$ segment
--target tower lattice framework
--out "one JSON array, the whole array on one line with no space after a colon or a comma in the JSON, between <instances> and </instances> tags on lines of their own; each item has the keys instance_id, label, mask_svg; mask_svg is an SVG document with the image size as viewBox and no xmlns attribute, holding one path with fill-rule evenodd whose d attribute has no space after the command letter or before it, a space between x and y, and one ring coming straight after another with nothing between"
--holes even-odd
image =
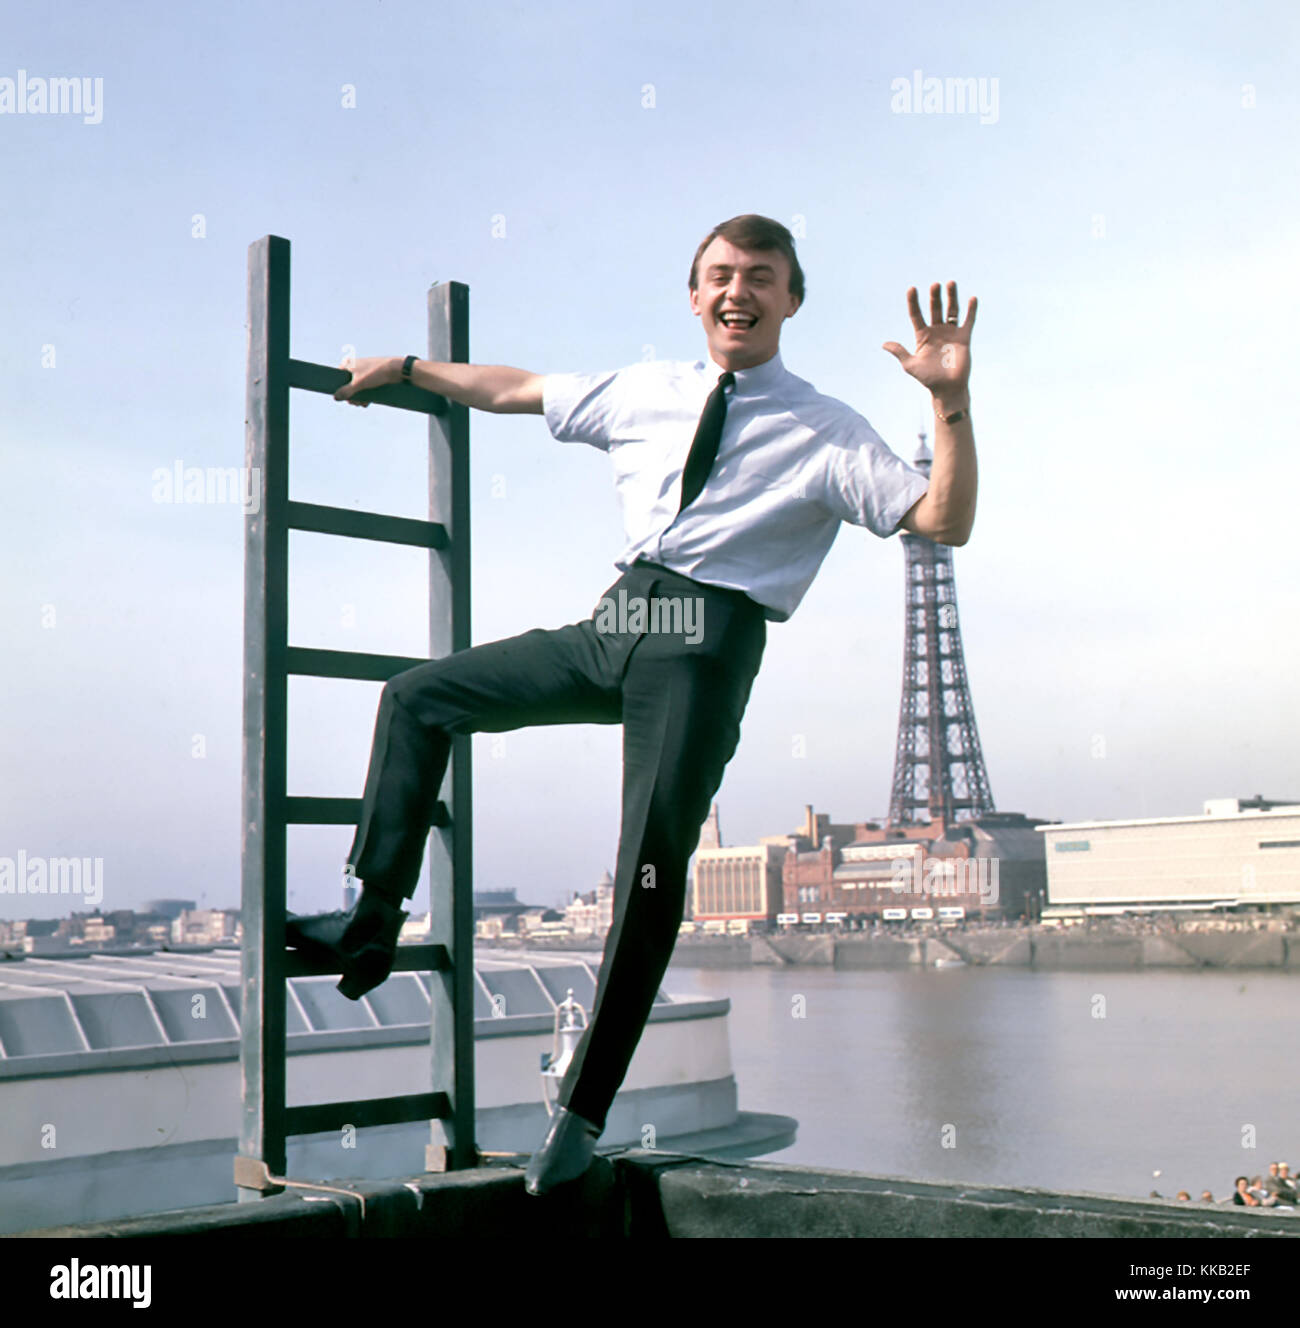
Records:
<instances>
[{"instance_id":1,"label":"tower lattice framework","mask_svg":"<svg viewBox=\"0 0 1300 1328\"><path fill-rule=\"evenodd\" d=\"M995 810L979 739L965 668L950 547L904 531L900 536L905 552L905 642L903 684L889 817L892 826L919 824L926 821L947 826L961 819L972 819ZM923 432L914 465L928 475L931 461Z\"/></svg>"}]
</instances>

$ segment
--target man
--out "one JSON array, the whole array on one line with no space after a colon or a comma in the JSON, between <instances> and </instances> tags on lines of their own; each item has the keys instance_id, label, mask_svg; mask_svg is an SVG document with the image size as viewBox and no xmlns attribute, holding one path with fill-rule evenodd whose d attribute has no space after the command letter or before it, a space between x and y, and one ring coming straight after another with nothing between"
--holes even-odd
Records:
<instances>
[{"instance_id":1,"label":"man","mask_svg":"<svg viewBox=\"0 0 1300 1328\"><path fill-rule=\"evenodd\" d=\"M1289 1165L1285 1163L1271 1162L1268 1168L1269 1175L1264 1179L1263 1186L1268 1196L1277 1204L1296 1204L1296 1192L1289 1175Z\"/></svg>"},{"instance_id":2,"label":"man","mask_svg":"<svg viewBox=\"0 0 1300 1328\"><path fill-rule=\"evenodd\" d=\"M804 279L788 229L766 218L746 214L716 226L697 249L688 284L691 307L707 334L709 362L650 362L609 373L541 375L513 368L380 358L358 360L336 398L344 401L400 378L482 411L543 414L553 436L609 453L629 539L616 564L622 573L586 621L474 647L396 675L384 688L350 868L364 885L353 911L290 921L288 944L331 957L343 968L342 990L354 1000L388 976L406 899L414 894L430 822L450 751L450 735L558 723L623 723L623 802L612 917L589 1024L567 1071L547 1138L529 1163L525 1189L538 1195L585 1172L666 970L684 911L687 864L740 733L739 725L764 650L767 622L788 620L811 583L842 522L866 526L883 539L901 528L949 545L965 544L975 515L976 466L967 387L976 300L959 327L956 285L949 282L946 319L939 286L931 287L929 325L922 317L915 287L906 296L918 346L884 345L932 393L937 419L930 479L892 453L862 416L786 370L779 355L780 328L804 301ZM676 602L690 609L659 631L655 608Z\"/></svg>"},{"instance_id":3,"label":"man","mask_svg":"<svg viewBox=\"0 0 1300 1328\"><path fill-rule=\"evenodd\" d=\"M1261 1176L1257 1175L1250 1180L1249 1192L1254 1195L1260 1206L1275 1206L1278 1202L1275 1194L1269 1192L1267 1185Z\"/></svg>"}]
</instances>

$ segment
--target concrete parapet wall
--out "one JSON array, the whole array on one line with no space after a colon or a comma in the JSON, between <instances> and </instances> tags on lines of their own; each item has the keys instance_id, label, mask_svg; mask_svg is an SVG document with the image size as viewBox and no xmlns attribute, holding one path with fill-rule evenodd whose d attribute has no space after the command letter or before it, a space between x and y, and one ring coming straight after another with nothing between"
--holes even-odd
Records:
<instances>
[{"instance_id":1,"label":"concrete parapet wall","mask_svg":"<svg viewBox=\"0 0 1300 1328\"><path fill-rule=\"evenodd\" d=\"M771 937L770 942L773 949L789 963L807 966L819 966L830 967L834 965L837 938L830 934L802 935L790 934Z\"/></svg>"},{"instance_id":2,"label":"concrete parapet wall","mask_svg":"<svg viewBox=\"0 0 1300 1328\"><path fill-rule=\"evenodd\" d=\"M985 931L987 932L971 931L954 933L949 939L950 943L962 953L969 964L986 964L1000 962L1002 956L1009 950L1028 940L1027 934L1005 930ZM1024 962L1028 963L1028 953L1026 949Z\"/></svg>"},{"instance_id":3,"label":"concrete parapet wall","mask_svg":"<svg viewBox=\"0 0 1300 1328\"><path fill-rule=\"evenodd\" d=\"M1146 967L1202 967L1200 960L1193 956L1181 942L1181 938L1172 938L1161 936L1145 936L1141 938L1141 966Z\"/></svg>"},{"instance_id":4,"label":"concrete parapet wall","mask_svg":"<svg viewBox=\"0 0 1300 1328\"><path fill-rule=\"evenodd\" d=\"M838 969L890 969L905 968L922 962L924 941L904 938L876 937L863 937L837 940L834 949L834 967Z\"/></svg>"},{"instance_id":5,"label":"concrete parapet wall","mask_svg":"<svg viewBox=\"0 0 1300 1328\"><path fill-rule=\"evenodd\" d=\"M755 936L750 939L751 953L751 963L756 966L783 966L788 962L785 958L771 943L765 936Z\"/></svg>"},{"instance_id":6,"label":"concrete parapet wall","mask_svg":"<svg viewBox=\"0 0 1300 1328\"><path fill-rule=\"evenodd\" d=\"M922 963L928 967L952 963L966 963L965 957L956 947L947 942L945 938L935 937L927 937L921 943L923 951Z\"/></svg>"},{"instance_id":7,"label":"concrete parapet wall","mask_svg":"<svg viewBox=\"0 0 1300 1328\"><path fill-rule=\"evenodd\" d=\"M1008 966L1030 966L1033 956L1033 947L1032 938L1025 933L1002 945L995 952L989 962L993 964ZM1005 943L1005 933L1000 939Z\"/></svg>"},{"instance_id":8,"label":"concrete parapet wall","mask_svg":"<svg viewBox=\"0 0 1300 1328\"><path fill-rule=\"evenodd\" d=\"M1204 965L1219 968L1254 967L1280 967L1285 959L1286 939L1282 934L1263 932L1231 933L1226 932L1180 933L1176 941L1195 959Z\"/></svg>"},{"instance_id":9,"label":"concrete parapet wall","mask_svg":"<svg viewBox=\"0 0 1300 1328\"><path fill-rule=\"evenodd\" d=\"M580 1183L540 1198L524 1194L522 1166L498 1162L469 1171L376 1182L332 1181L350 1194L289 1192L248 1203L233 1203L123 1220L26 1232L26 1236L64 1239L153 1237L164 1235L284 1236L553 1237L558 1224L571 1236L643 1238L783 1237L1094 1238L1181 1238L1300 1237L1300 1218L1220 1205L932 1182L760 1163L723 1164L675 1154L635 1149L611 1160L600 1157Z\"/></svg>"},{"instance_id":10,"label":"concrete parapet wall","mask_svg":"<svg viewBox=\"0 0 1300 1328\"><path fill-rule=\"evenodd\" d=\"M683 967L743 967L755 965L830 966L840 969L891 969L932 964L936 957L951 954L972 966L1028 967L1055 970L1138 970L1144 968L1262 968L1300 969L1300 937L1264 931L1208 932L1175 932L1123 934L1101 932L997 929L985 932L953 930L931 935L793 934L717 940L682 940L674 951L673 962Z\"/></svg>"},{"instance_id":11,"label":"concrete parapet wall","mask_svg":"<svg viewBox=\"0 0 1300 1328\"><path fill-rule=\"evenodd\" d=\"M1097 937L1064 935L1037 935L1032 938L1032 965L1038 968L1065 969L1134 969L1142 966L1142 937Z\"/></svg>"},{"instance_id":12,"label":"concrete parapet wall","mask_svg":"<svg viewBox=\"0 0 1300 1328\"><path fill-rule=\"evenodd\" d=\"M704 939L680 938L674 949L671 962L682 967L711 968L728 968L749 967L754 963L750 938L719 938ZM772 962L770 957L763 962Z\"/></svg>"},{"instance_id":13,"label":"concrete parapet wall","mask_svg":"<svg viewBox=\"0 0 1300 1328\"><path fill-rule=\"evenodd\" d=\"M1300 1237L1300 1219L1231 1211L1220 1205L1151 1200L1135 1201L1110 1196L924 1182L791 1167L754 1166L723 1171L717 1167L693 1165L666 1171L659 1177L659 1199L667 1235L678 1237L728 1237L1079 1238Z\"/></svg>"}]
</instances>

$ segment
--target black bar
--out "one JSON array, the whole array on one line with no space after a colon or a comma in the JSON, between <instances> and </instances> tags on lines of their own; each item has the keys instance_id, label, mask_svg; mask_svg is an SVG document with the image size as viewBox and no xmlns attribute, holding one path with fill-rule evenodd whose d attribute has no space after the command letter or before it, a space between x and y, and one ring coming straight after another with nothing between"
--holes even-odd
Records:
<instances>
[{"instance_id":1,"label":"black bar","mask_svg":"<svg viewBox=\"0 0 1300 1328\"><path fill-rule=\"evenodd\" d=\"M288 1107L285 1112L286 1136L295 1136L337 1130L351 1124L359 1128L440 1119L450 1113L450 1103L445 1093L430 1092L389 1098Z\"/></svg>"},{"instance_id":2,"label":"black bar","mask_svg":"<svg viewBox=\"0 0 1300 1328\"><path fill-rule=\"evenodd\" d=\"M386 681L395 675L430 661L426 658L386 655L312 648L288 647L285 652L287 673L296 675L376 681Z\"/></svg>"},{"instance_id":3,"label":"black bar","mask_svg":"<svg viewBox=\"0 0 1300 1328\"><path fill-rule=\"evenodd\" d=\"M446 415L449 401L441 395L425 391L408 383L400 383L357 394L353 400L384 405L427 415ZM294 359L289 359L289 387L333 396L338 389L352 380L350 371Z\"/></svg>"},{"instance_id":4,"label":"black bar","mask_svg":"<svg viewBox=\"0 0 1300 1328\"><path fill-rule=\"evenodd\" d=\"M291 529L433 549L447 547L448 538L445 528L438 523L350 509L291 501L288 505L288 521Z\"/></svg>"}]
</instances>

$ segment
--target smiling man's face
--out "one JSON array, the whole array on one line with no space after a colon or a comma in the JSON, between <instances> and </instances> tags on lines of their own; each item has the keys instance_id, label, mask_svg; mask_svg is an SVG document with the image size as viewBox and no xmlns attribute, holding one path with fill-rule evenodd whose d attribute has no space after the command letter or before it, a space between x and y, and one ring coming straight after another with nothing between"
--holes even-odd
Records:
<instances>
[{"instance_id":1,"label":"smiling man's face","mask_svg":"<svg viewBox=\"0 0 1300 1328\"><path fill-rule=\"evenodd\" d=\"M788 260L777 250L743 250L718 235L705 250L698 263L696 288L689 291L692 311L701 318L713 360L722 368L733 371L754 367L769 360L777 353L782 322L796 311L800 302L789 290L790 270Z\"/></svg>"}]
</instances>

